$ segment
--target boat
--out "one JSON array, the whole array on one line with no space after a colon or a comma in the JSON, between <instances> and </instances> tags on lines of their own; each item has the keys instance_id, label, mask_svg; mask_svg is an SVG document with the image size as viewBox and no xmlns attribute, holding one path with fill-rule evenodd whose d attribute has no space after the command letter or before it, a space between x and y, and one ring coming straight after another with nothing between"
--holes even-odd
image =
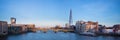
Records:
<instances>
[{"instance_id":1,"label":"boat","mask_svg":"<svg viewBox=\"0 0 120 40\"><path fill-rule=\"evenodd\" d=\"M90 32L82 32L84 33L79 33L80 35L91 36L98 36L94 33Z\"/></svg>"}]
</instances>

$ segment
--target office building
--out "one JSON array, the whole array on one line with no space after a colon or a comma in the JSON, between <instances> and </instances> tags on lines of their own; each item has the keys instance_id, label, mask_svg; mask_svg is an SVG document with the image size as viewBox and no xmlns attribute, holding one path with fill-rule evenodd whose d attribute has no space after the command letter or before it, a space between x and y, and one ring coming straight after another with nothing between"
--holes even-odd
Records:
<instances>
[{"instance_id":1,"label":"office building","mask_svg":"<svg viewBox=\"0 0 120 40\"><path fill-rule=\"evenodd\" d=\"M0 35L7 35L8 33L8 25L6 21L0 21Z\"/></svg>"},{"instance_id":2,"label":"office building","mask_svg":"<svg viewBox=\"0 0 120 40\"><path fill-rule=\"evenodd\" d=\"M13 18L12 16L11 20L11 24L16 24L16 18Z\"/></svg>"}]
</instances>

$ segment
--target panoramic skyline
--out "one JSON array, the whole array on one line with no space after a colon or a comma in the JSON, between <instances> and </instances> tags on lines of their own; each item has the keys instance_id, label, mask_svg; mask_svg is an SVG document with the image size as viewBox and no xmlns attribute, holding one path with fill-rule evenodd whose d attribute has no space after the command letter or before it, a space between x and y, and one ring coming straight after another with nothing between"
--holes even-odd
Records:
<instances>
[{"instance_id":1,"label":"panoramic skyline","mask_svg":"<svg viewBox=\"0 0 120 40\"><path fill-rule=\"evenodd\" d=\"M8 22L9 23L10 23L10 19L11 17L15 17L16 18L16 22L19 24L36 24L38 26L49 26L62 25L66 25L64 24L69 22L69 19L70 9L72 9L73 24L75 24L75 22L79 20L90 21L96 21L94 22L98 21L100 25L101 24L108 26L111 26L115 24L119 24L120 23L119 19L120 21L120 4L119 6L120 2L119 4L120 1L118 0L75 0L77 1L73 0L6 0L8 1L4 0L0 0L0 20L3 20Z\"/></svg>"}]
</instances>

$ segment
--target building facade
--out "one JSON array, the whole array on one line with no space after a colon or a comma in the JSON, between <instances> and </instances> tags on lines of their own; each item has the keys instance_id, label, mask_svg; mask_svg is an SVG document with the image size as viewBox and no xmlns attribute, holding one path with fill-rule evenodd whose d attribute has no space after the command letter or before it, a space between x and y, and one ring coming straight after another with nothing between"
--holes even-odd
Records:
<instances>
[{"instance_id":1,"label":"building facade","mask_svg":"<svg viewBox=\"0 0 120 40\"><path fill-rule=\"evenodd\" d=\"M120 34L120 24L117 24L113 26L113 32L116 33Z\"/></svg>"},{"instance_id":2,"label":"building facade","mask_svg":"<svg viewBox=\"0 0 120 40\"><path fill-rule=\"evenodd\" d=\"M30 31L34 31L35 27L35 25L33 24L9 24L9 33L13 33L11 34L18 33L24 33Z\"/></svg>"},{"instance_id":3,"label":"building facade","mask_svg":"<svg viewBox=\"0 0 120 40\"><path fill-rule=\"evenodd\" d=\"M35 32L36 31L35 28L35 24L26 24L25 27L27 27L27 31L31 32Z\"/></svg>"},{"instance_id":4,"label":"building facade","mask_svg":"<svg viewBox=\"0 0 120 40\"><path fill-rule=\"evenodd\" d=\"M76 24L76 31L80 33L86 32L85 31L86 25L84 21L77 21Z\"/></svg>"},{"instance_id":5,"label":"building facade","mask_svg":"<svg viewBox=\"0 0 120 40\"><path fill-rule=\"evenodd\" d=\"M90 21L87 22L83 21L77 21L76 24L76 31L79 33L89 32L94 33L98 31L98 22L94 22Z\"/></svg>"},{"instance_id":6,"label":"building facade","mask_svg":"<svg viewBox=\"0 0 120 40\"><path fill-rule=\"evenodd\" d=\"M0 21L0 35L7 35L8 33L8 25L6 21Z\"/></svg>"},{"instance_id":7,"label":"building facade","mask_svg":"<svg viewBox=\"0 0 120 40\"><path fill-rule=\"evenodd\" d=\"M26 28L24 24L9 24L9 33L13 33L12 34L16 33L20 33L27 32L27 26Z\"/></svg>"}]
</instances>

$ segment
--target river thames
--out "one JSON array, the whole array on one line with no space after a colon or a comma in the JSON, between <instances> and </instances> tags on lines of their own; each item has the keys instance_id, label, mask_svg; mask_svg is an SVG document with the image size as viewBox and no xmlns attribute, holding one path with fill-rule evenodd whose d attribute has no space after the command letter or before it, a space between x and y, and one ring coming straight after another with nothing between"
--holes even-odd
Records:
<instances>
[{"instance_id":1,"label":"river thames","mask_svg":"<svg viewBox=\"0 0 120 40\"><path fill-rule=\"evenodd\" d=\"M120 40L120 37L104 36L96 36L98 37L87 36L79 35L75 33L71 33L67 32L67 33L62 32L58 32L56 33L52 31L49 30L49 31L45 33L41 31L38 31L34 33L32 32L22 34L16 35L10 35L4 38L0 38L0 40Z\"/></svg>"}]
</instances>

